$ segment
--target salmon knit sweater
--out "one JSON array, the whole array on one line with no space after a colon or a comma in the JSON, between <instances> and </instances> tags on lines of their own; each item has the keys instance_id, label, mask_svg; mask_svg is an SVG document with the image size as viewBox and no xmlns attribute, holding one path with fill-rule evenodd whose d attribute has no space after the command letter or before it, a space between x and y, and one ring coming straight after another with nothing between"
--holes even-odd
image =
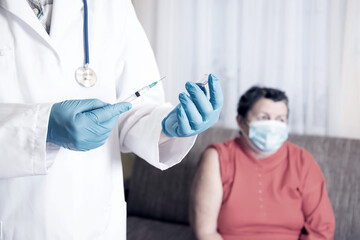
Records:
<instances>
[{"instance_id":1,"label":"salmon knit sweater","mask_svg":"<svg viewBox=\"0 0 360 240\"><path fill-rule=\"evenodd\" d=\"M326 191L325 180L321 170L311 155L303 149L286 141L278 151L264 159L256 160L243 145L240 138L235 139L221 143L208 146L215 148L219 154L220 168L223 190L223 199L218 218L218 231L225 240L236 240L240 239L257 240L307 239L311 240L320 239L333 239L335 224L333 211Z\"/></svg>"}]
</instances>

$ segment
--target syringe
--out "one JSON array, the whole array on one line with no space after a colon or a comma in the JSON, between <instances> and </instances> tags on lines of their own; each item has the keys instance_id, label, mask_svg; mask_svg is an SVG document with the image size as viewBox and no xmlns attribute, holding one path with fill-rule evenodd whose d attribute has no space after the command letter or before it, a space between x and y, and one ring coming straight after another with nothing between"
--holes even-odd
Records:
<instances>
[{"instance_id":1,"label":"syringe","mask_svg":"<svg viewBox=\"0 0 360 240\"><path fill-rule=\"evenodd\" d=\"M147 85L140 89L130 96L122 101L123 102L131 102L137 98L143 95L147 92L158 83L165 78L167 77L165 76L163 77L157 81L154 82L148 85Z\"/></svg>"}]
</instances>

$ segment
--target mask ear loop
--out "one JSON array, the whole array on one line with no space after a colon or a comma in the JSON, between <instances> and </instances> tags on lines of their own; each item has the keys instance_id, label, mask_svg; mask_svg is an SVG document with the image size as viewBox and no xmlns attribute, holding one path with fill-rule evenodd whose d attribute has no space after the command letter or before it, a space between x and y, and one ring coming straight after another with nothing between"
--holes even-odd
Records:
<instances>
[{"instance_id":1,"label":"mask ear loop","mask_svg":"<svg viewBox=\"0 0 360 240\"><path fill-rule=\"evenodd\" d=\"M258 150L258 149L251 141L249 137L249 134L244 134L242 129L241 128L240 126L240 130L239 133L241 138L242 136L243 140L241 141L246 141L248 145L250 145L255 151L255 149ZM242 123L248 127L249 131L250 134L250 122L242 118L241 121Z\"/></svg>"}]
</instances>

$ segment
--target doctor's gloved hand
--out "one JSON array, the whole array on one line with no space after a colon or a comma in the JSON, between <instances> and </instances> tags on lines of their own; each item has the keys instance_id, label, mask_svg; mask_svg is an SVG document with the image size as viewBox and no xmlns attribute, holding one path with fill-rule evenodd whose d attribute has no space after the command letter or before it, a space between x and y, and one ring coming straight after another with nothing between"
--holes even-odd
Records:
<instances>
[{"instance_id":1,"label":"doctor's gloved hand","mask_svg":"<svg viewBox=\"0 0 360 240\"><path fill-rule=\"evenodd\" d=\"M78 151L87 151L99 147L105 143L117 121L120 114L127 111L132 108L131 104L126 102L114 104L109 104L96 99L87 99L83 100L69 100L54 104L51 109L49 120L47 138L47 142L51 142L68 149Z\"/></svg>"},{"instance_id":2,"label":"doctor's gloved hand","mask_svg":"<svg viewBox=\"0 0 360 240\"><path fill-rule=\"evenodd\" d=\"M218 120L223 104L223 96L219 79L210 74L208 80L210 96L210 101L208 98L203 88L199 87L196 83L191 82L187 82L185 86L190 96L184 93L180 93L179 96L180 104L163 119L162 124L163 132L169 137L187 137L199 134L215 124Z\"/></svg>"}]
</instances>

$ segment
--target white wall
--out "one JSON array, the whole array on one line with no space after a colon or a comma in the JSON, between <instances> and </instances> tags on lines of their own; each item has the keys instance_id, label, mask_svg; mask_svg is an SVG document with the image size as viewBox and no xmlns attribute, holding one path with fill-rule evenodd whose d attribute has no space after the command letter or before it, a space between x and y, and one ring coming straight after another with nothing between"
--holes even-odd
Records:
<instances>
[{"instance_id":1,"label":"white wall","mask_svg":"<svg viewBox=\"0 0 360 240\"><path fill-rule=\"evenodd\" d=\"M185 81L197 81L205 73L213 73L221 79L225 98L225 104L219 124L226 127L235 128L236 105L239 98L249 87L256 84L279 88L286 91L290 100L290 124L292 132L299 133L360 138L360 1L352 0L225 0L132 0L139 18L143 25L155 52L161 74L169 77L164 83L167 97L173 104L178 104L177 95L184 90Z\"/></svg>"}]
</instances>

